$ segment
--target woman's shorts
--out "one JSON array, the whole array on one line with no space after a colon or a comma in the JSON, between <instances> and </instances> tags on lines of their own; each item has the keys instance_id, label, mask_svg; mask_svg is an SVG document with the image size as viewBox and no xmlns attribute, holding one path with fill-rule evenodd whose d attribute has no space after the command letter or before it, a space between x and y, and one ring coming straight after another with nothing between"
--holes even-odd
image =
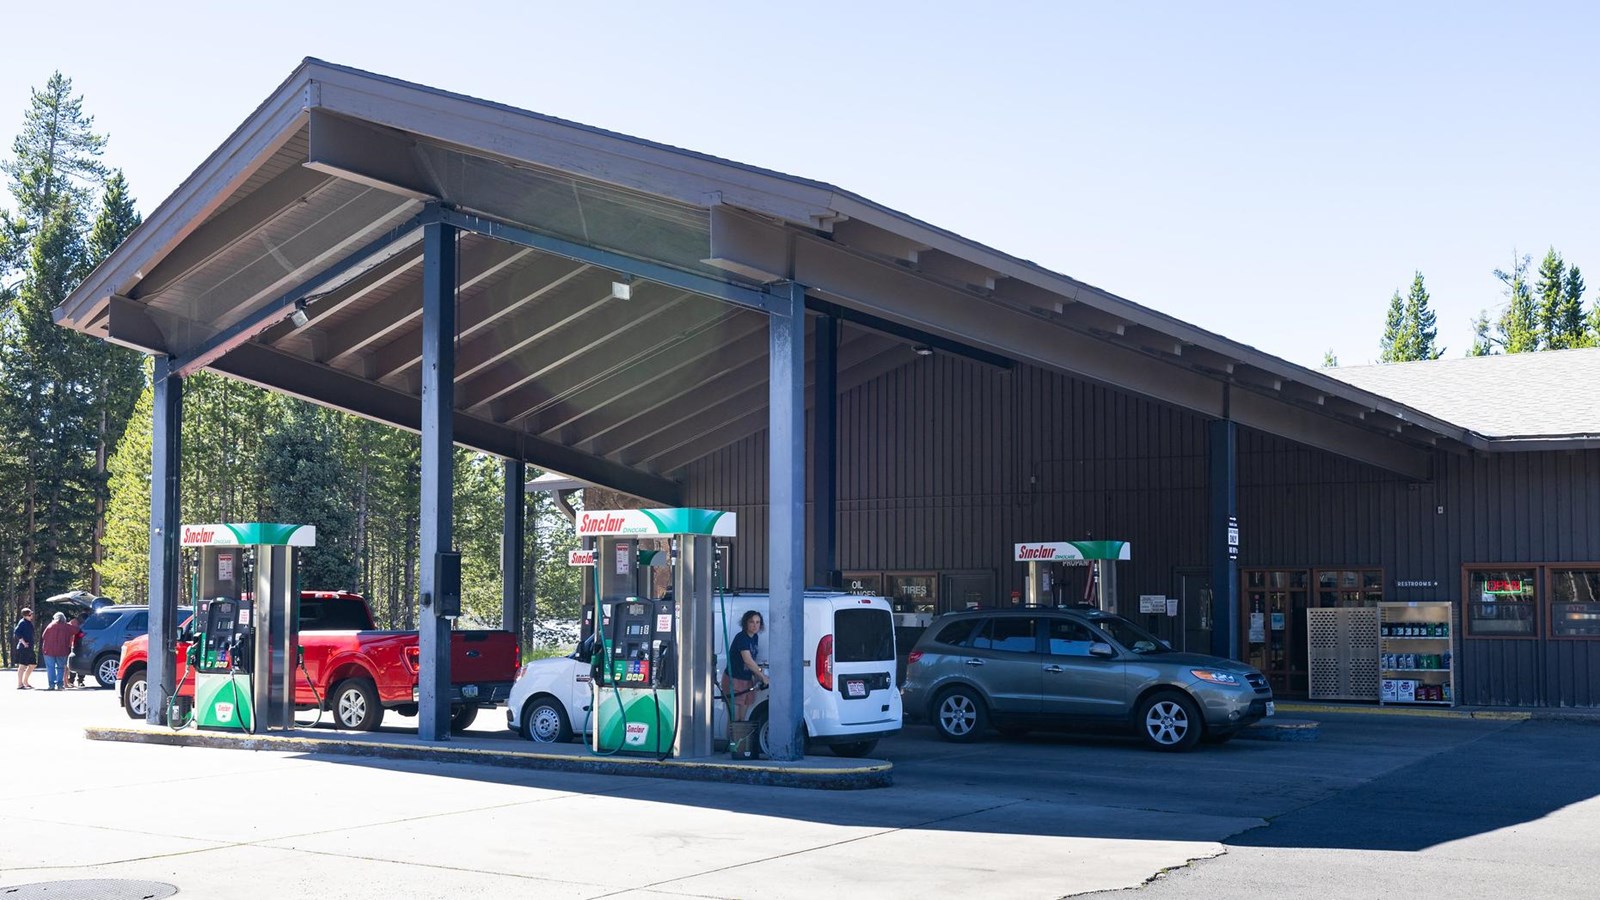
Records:
<instances>
[{"instance_id":1,"label":"woman's shorts","mask_svg":"<svg viewBox=\"0 0 1600 900\"><path fill-rule=\"evenodd\" d=\"M23 648L19 647L14 649L13 654L13 663L18 666L31 665L37 665L37 660L33 648Z\"/></svg>"}]
</instances>

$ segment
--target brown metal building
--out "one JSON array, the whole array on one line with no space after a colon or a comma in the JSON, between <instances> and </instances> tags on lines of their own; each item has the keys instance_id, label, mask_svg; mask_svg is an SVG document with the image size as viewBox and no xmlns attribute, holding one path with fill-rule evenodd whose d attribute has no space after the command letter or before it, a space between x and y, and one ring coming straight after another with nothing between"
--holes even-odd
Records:
<instances>
[{"instance_id":1,"label":"brown metal building","mask_svg":"<svg viewBox=\"0 0 1600 900\"><path fill-rule=\"evenodd\" d=\"M469 446L507 459L507 559L518 560L521 466L533 465L669 506L698 505L741 512L733 579L771 590L774 622L797 613L802 581L871 581L915 611L1009 601L1021 578L1012 543L1089 538L1132 541L1117 603L1183 645L1261 660L1284 694L1308 690L1300 615L1393 600L1450 600L1460 641L1458 702L1592 706L1600 692L1600 636L1582 631L1600 563L1600 432L1591 388L1529 432L1477 425L1397 385L1304 368L832 186L308 59L54 312L58 323L156 356L151 628L154 642L176 614L176 480L183 377L204 368L423 433L422 591L438 589L434 557L451 546L449 446ZM444 740L448 619L422 610L423 733ZM773 722L799 722L799 686L775 696ZM1534 372L1510 372L1525 396L1553 390ZM773 646L774 665L801 666L798 628L791 646ZM1497 624L1473 614L1467 590L1493 598ZM1082 573L1061 572L1056 599L1073 600ZM173 675L156 664L150 681L158 699ZM506 620L517 621L515 575L507 582ZM1594 382L1592 350L1568 358ZM1179 601L1140 613L1141 596Z\"/></svg>"}]
</instances>

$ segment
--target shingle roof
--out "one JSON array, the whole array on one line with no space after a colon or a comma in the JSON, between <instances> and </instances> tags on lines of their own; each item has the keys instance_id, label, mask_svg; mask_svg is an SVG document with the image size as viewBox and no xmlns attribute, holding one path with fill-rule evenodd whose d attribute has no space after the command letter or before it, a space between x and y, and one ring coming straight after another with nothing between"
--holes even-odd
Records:
<instances>
[{"instance_id":1,"label":"shingle roof","mask_svg":"<svg viewBox=\"0 0 1600 900\"><path fill-rule=\"evenodd\" d=\"M1600 348L1474 357L1327 369L1328 375L1494 439L1600 437Z\"/></svg>"}]
</instances>

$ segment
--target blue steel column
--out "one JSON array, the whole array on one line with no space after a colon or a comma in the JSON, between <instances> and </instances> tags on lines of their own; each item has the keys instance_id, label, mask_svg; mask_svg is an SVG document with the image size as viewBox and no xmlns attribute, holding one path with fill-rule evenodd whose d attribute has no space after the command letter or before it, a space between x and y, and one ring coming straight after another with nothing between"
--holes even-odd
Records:
<instances>
[{"instance_id":1,"label":"blue steel column","mask_svg":"<svg viewBox=\"0 0 1600 900\"><path fill-rule=\"evenodd\" d=\"M1228 540L1229 520L1237 515L1236 426L1231 420L1221 419L1208 424L1208 484L1209 506L1208 551L1212 597L1212 654L1231 659L1240 659L1238 642L1239 590L1237 560L1230 558Z\"/></svg>"},{"instance_id":2,"label":"blue steel column","mask_svg":"<svg viewBox=\"0 0 1600 900\"><path fill-rule=\"evenodd\" d=\"M154 361L151 480L151 526L149 548L149 594L147 686L148 707L145 721L152 725L166 724L167 700L175 691L173 643L178 622L180 512L179 499L181 453L182 379L171 372L171 359L160 355Z\"/></svg>"},{"instance_id":3,"label":"blue steel column","mask_svg":"<svg viewBox=\"0 0 1600 900\"><path fill-rule=\"evenodd\" d=\"M433 222L424 226L424 239L421 422L420 566L421 580L419 702L419 736L424 740L449 741L450 725L450 622L432 600L442 594L436 554L452 547L453 435L453 395L455 367L455 307L457 280L454 227Z\"/></svg>"},{"instance_id":4,"label":"blue steel column","mask_svg":"<svg viewBox=\"0 0 1600 900\"><path fill-rule=\"evenodd\" d=\"M812 522L811 585L838 587L836 538L837 486L837 377L838 318L826 314L817 318L814 334L813 428L811 449L812 489Z\"/></svg>"},{"instance_id":5,"label":"blue steel column","mask_svg":"<svg viewBox=\"0 0 1600 900\"><path fill-rule=\"evenodd\" d=\"M805 562L805 342L804 287L792 284L773 290L774 310L769 315L769 576L770 604L768 630L771 640L769 655L772 677L769 707L769 752L772 759L791 760L803 757L803 680L809 673L803 670L803 582Z\"/></svg>"},{"instance_id":6,"label":"blue steel column","mask_svg":"<svg viewBox=\"0 0 1600 900\"><path fill-rule=\"evenodd\" d=\"M502 545L503 594L502 599L502 629L520 636L523 629L523 567L525 540L526 465L523 461L506 459L503 466L504 499Z\"/></svg>"}]
</instances>

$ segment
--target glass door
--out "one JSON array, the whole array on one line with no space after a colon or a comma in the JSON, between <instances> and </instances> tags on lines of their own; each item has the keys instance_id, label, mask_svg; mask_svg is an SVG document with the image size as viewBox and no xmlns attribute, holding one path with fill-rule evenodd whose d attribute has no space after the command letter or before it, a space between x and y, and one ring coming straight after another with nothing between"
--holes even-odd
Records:
<instances>
[{"instance_id":1,"label":"glass door","mask_svg":"<svg viewBox=\"0 0 1600 900\"><path fill-rule=\"evenodd\" d=\"M1243 592L1242 641L1245 661L1263 671L1275 694L1303 696L1308 693L1309 684L1307 654L1305 646L1305 612L1310 600L1311 573L1304 569L1247 569L1241 573L1245 588Z\"/></svg>"}]
</instances>

